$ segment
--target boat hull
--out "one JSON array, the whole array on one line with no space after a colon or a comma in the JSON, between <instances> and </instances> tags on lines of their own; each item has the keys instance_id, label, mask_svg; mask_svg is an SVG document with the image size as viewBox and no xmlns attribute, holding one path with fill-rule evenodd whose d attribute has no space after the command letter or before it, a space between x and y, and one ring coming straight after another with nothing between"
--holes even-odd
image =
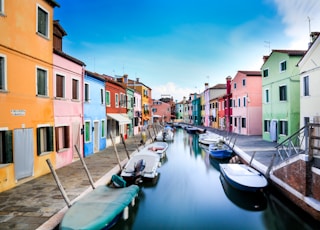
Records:
<instances>
[{"instance_id":1,"label":"boat hull","mask_svg":"<svg viewBox=\"0 0 320 230\"><path fill-rule=\"evenodd\" d=\"M257 191L263 189L268 186L268 182L267 180L262 174L251 167L247 165L243 164L220 164L220 171L221 173L229 184L238 189L246 191Z\"/></svg>"}]
</instances>

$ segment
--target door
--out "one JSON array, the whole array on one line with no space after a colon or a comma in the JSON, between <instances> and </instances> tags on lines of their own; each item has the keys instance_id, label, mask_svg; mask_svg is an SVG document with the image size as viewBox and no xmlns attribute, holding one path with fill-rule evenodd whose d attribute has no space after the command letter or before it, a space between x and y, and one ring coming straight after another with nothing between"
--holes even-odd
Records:
<instances>
[{"instance_id":1,"label":"door","mask_svg":"<svg viewBox=\"0 0 320 230\"><path fill-rule=\"evenodd\" d=\"M99 151L99 121L94 121L94 153Z\"/></svg>"},{"instance_id":2,"label":"door","mask_svg":"<svg viewBox=\"0 0 320 230\"><path fill-rule=\"evenodd\" d=\"M270 129L270 137L271 141L276 142L277 142L277 134L278 136L277 131L277 120L273 119L271 120Z\"/></svg>"},{"instance_id":3,"label":"door","mask_svg":"<svg viewBox=\"0 0 320 230\"><path fill-rule=\"evenodd\" d=\"M80 145L81 137L81 127L79 122L73 122L72 125L72 141L71 143L73 151L73 159L79 159L79 156L75 147L76 146L82 156L83 156L82 151L82 149Z\"/></svg>"},{"instance_id":4,"label":"door","mask_svg":"<svg viewBox=\"0 0 320 230\"><path fill-rule=\"evenodd\" d=\"M33 130L31 129L15 129L14 132L14 161L15 179L18 180L23 178L28 177L33 175L34 163L34 153Z\"/></svg>"}]
</instances>

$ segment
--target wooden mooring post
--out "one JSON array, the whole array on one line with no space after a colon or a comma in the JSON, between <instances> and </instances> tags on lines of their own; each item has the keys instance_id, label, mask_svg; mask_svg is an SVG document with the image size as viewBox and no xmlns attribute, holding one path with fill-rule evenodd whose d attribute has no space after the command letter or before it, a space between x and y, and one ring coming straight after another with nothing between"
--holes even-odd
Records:
<instances>
[{"instance_id":1,"label":"wooden mooring post","mask_svg":"<svg viewBox=\"0 0 320 230\"><path fill-rule=\"evenodd\" d=\"M130 155L127 149L127 147L124 139L123 134L120 134L122 142L124 146L124 148L126 152L128 159L130 159Z\"/></svg>"},{"instance_id":2,"label":"wooden mooring post","mask_svg":"<svg viewBox=\"0 0 320 230\"><path fill-rule=\"evenodd\" d=\"M51 163L50 159L47 159L46 161L54 178L54 180L55 180L58 187L66 203L69 208L71 207L71 203L61 183Z\"/></svg>"},{"instance_id":3,"label":"wooden mooring post","mask_svg":"<svg viewBox=\"0 0 320 230\"><path fill-rule=\"evenodd\" d=\"M88 177L90 183L93 189L95 189L95 186L90 173L82 156L80 153L80 151L79 151L77 146L75 144L75 148L82 164Z\"/></svg>"},{"instance_id":4,"label":"wooden mooring post","mask_svg":"<svg viewBox=\"0 0 320 230\"><path fill-rule=\"evenodd\" d=\"M122 169L122 167L118 152L113 138L111 133L110 136L110 137L114 148L117 159L120 169L121 171Z\"/></svg>"}]
</instances>

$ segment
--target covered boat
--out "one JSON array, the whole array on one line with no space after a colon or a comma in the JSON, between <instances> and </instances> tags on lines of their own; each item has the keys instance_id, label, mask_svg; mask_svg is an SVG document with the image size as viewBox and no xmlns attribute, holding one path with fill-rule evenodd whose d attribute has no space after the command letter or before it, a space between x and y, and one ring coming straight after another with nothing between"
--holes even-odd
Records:
<instances>
[{"instance_id":1,"label":"covered boat","mask_svg":"<svg viewBox=\"0 0 320 230\"><path fill-rule=\"evenodd\" d=\"M229 184L238 189L246 191L257 191L267 187L268 183L267 179L264 176L264 175L253 168L247 165L243 164L220 164L220 171L221 173Z\"/></svg>"},{"instance_id":2,"label":"covered boat","mask_svg":"<svg viewBox=\"0 0 320 230\"><path fill-rule=\"evenodd\" d=\"M128 207L137 195L139 191L139 187L136 185L130 185L129 187L119 188L113 188L106 186L100 186L95 189L91 192L86 195L81 199L75 202L67 211L64 216L60 225L60 229L102 229L114 224L116 219L118 219L121 214L128 211Z\"/></svg>"},{"instance_id":3,"label":"covered boat","mask_svg":"<svg viewBox=\"0 0 320 230\"><path fill-rule=\"evenodd\" d=\"M199 137L198 142L205 145L216 144L222 141L224 139L219 135L211 132L207 132L205 133L199 134Z\"/></svg>"},{"instance_id":4,"label":"covered boat","mask_svg":"<svg viewBox=\"0 0 320 230\"><path fill-rule=\"evenodd\" d=\"M148 148L147 149L154 152L155 153L159 154L160 158L163 158L165 155L166 151L168 147L168 143L159 141L160 142L154 142L150 144L149 144L144 148Z\"/></svg>"}]
</instances>

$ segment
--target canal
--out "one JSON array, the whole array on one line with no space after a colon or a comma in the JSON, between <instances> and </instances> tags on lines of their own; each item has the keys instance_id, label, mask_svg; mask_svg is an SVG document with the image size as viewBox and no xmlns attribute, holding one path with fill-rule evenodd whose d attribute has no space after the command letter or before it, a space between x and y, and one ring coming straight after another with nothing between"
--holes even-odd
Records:
<instances>
[{"instance_id":1,"label":"canal","mask_svg":"<svg viewBox=\"0 0 320 230\"><path fill-rule=\"evenodd\" d=\"M292 204L279 194L269 187L265 192L253 193L241 192L230 187L220 175L219 168L219 163L210 157L204 150L199 147L197 135L191 135L187 133L182 129L177 129L174 142L169 144L167 155L158 171L159 175L157 183L153 185L142 185L141 190L137 199L134 207L130 209L130 218L125 221L121 220L111 229L207 229L316 229L319 227L318 223L300 211Z\"/></svg>"}]
</instances>

